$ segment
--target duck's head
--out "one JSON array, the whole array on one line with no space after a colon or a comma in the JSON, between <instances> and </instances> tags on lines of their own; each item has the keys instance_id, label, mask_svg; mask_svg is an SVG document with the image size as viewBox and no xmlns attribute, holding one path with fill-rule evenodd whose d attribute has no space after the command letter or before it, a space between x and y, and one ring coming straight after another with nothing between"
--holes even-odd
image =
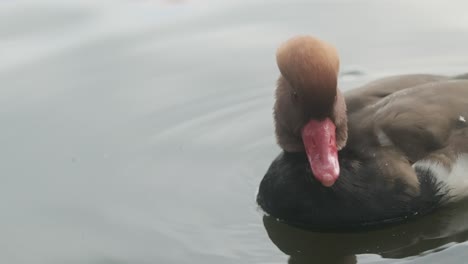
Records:
<instances>
[{"instance_id":1,"label":"duck's head","mask_svg":"<svg viewBox=\"0 0 468 264\"><path fill-rule=\"evenodd\" d=\"M339 177L340 169L338 159L338 150L345 146L347 137L347 124L346 107L344 99L337 87L337 77L339 70L339 59L336 49L328 43L309 36L299 36L291 39L281 45L276 54L277 62L281 75L278 82L274 112L277 140L279 145L287 152L306 152L313 174L317 180L327 187L332 186Z\"/></svg>"}]
</instances>

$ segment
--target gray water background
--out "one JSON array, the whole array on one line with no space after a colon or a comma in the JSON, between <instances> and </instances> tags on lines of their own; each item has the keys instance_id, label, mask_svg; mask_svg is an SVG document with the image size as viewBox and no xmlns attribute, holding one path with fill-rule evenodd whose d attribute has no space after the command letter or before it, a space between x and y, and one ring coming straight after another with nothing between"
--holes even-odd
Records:
<instances>
[{"instance_id":1,"label":"gray water background","mask_svg":"<svg viewBox=\"0 0 468 264\"><path fill-rule=\"evenodd\" d=\"M464 1L281 1L277 0L201 1L22 1L2 0L0 7L0 263L356 263L465 263L468 256L468 207L463 205L445 210L405 225L359 234L321 234L294 229L264 217L255 204L256 188L270 162L280 151L275 143L271 113L275 81L278 75L274 54L279 43L296 34L312 34L335 44L341 55L340 88L346 90L384 75L408 73L458 74L468 71L468 4Z\"/></svg>"}]
</instances>

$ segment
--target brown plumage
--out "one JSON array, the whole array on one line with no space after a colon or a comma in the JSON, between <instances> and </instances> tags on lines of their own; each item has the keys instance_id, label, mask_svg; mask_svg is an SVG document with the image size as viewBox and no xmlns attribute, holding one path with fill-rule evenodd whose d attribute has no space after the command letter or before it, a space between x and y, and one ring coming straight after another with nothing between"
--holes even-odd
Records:
<instances>
[{"instance_id":1,"label":"brown plumage","mask_svg":"<svg viewBox=\"0 0 468 264\"><path fill-rule=\"evenodd\" d=\"M312 118L321 119L325 117L331 117L340 128L337 132L337 143L339 150L345 145L347 124L346 119L346 107L343 96L337 88L337 77L339 70L339 59L336 49L329 44L309 36L302 36L293 38L282 45L277 52L277 63L281 73L277 84L275 109L274 111L277 139L280 146L287 151L300 151L304 149L300 135L300 130L308 120Z\"/></svg>"},{"instance_id":2,"label":"brown plumage","mask_svg":"<svg viewBox=\"0 0 468 264\"><path fill-rule=\"evenodd\" d=\"M337 52L333 46L317 39L307 36L300 36L292 39L283 44L278 50L276 56L279 69L285 82L289 83L298 100L301 100L303 109L309 117L322 118L331 113L333 104L337 94L337 75L339 71L339 60Z\"/></svg>"},{"instance_id":3,"label":"brown plumage","mask_svg":"<svg viewBox=\"0 0 468 264\"><path fill-rule=\"evenodd\" d=\"M339 60L336 50L329 44L313 37L301 36L289 40L278 49L277 61L281 74L277 85L274 112L277 141L284 151L272 164L261 184L257 200L263 209L274 216L299 225L325 226L330 224L354 226L406 218L414 214L422 214L430 211L447 201L468 195L468 174L465 181L461 172L468 164L468 127L465 118L468 114L468 74L453 77L420 74L396 76L384 78L342 94L337 87L337 76L339 68ZM336 127L336 143L341 171L338 179L333 187L325 187L317 183L307 161L301 133L308 121L330 119ZM355 211L349 210L348 206L356 206ZM311 166L316 161L309 156Z\"/></svg>"}]
</instances>

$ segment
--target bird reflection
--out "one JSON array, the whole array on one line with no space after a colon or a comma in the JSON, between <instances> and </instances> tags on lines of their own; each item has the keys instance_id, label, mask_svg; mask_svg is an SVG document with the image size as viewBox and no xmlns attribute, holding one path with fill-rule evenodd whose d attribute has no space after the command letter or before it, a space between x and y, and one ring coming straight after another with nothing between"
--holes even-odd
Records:
<instances>
[{"instance_id":1,"label":"bird reflection","mask_svg":"<svg viewBox=\"0 0 468 264\"><path fill-rule=\"evenodd\" d=\"M377 254L385 258L398 259L418 255L424 252L442 250L443 246L453 242L459 243L468 240L468 201L442 209L437 212L401 225L387 227L383 229L341 233L327 233L315 232L299 229L277 221L274 217L264 216L263 220L264 226L271 240L281 251L290 256L288 263L293 264L318 263L322 264L333 263L352 264L357 262L357 254Z\"/></svg>"}]
</instances>

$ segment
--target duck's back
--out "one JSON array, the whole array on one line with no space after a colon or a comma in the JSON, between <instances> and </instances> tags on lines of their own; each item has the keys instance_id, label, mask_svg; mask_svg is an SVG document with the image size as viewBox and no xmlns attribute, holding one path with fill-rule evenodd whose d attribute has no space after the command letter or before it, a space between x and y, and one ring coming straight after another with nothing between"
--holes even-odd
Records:
<instances>
[{"instance_id":1,"label":"duck's back","mask_svg":"<svg viewBox=\"0 0 468 264\"><path fill-rule=\"evenodd\" d=\"M408 75L402 75L386 77L373 81L362 86L351 90L345 93L347 107L348 113L352 113L376 102L396 92L416 86L429 83L444 81L449 79L449 77L439 75L417 74L410 74Z\"/></svg>"},{"instance_id":2,"label":"duck's back","mask_svg":"<svg viewBox=\"0 0 468 264\"><path fill-rule=\"evenodd\" d=\"M468 176L464 177L453 171L460 166L468 168L468 81L463 76L452 78L433 75L406 75L381 79L347 93L346 98L348 107L349 139L348 146L353 146L355 151L363 151L372 152L380 162L381 169L388 172L389 177L396 177L402 179L417 189L418 181L415 171L416 167L429 169L441 180L448 183L450 189L455 184L458 190L451 195L463 196L468 194ZM464 186L459 185L464 182Z\"/></svg>"}]
</instances>

